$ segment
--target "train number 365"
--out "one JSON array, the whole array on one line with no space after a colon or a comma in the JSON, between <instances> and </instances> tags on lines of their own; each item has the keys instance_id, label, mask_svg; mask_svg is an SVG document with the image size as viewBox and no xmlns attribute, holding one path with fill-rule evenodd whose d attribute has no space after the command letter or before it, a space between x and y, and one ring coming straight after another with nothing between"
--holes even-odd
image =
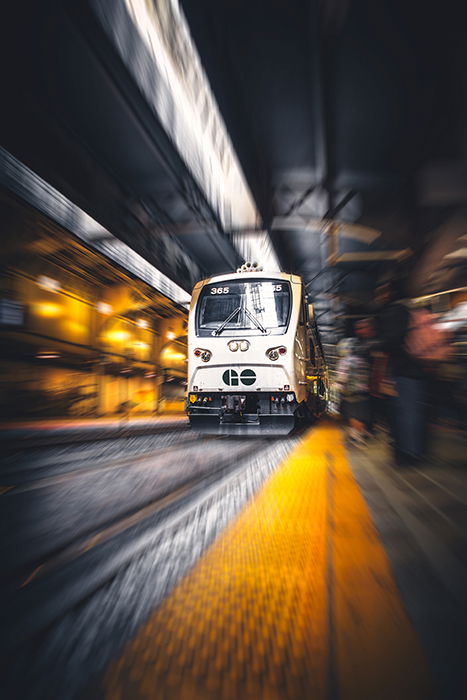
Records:
<instances>
[{"instance_id":1,"label":"train number 365","mask_svg":"<svg viewBox=\"0 0 467 700\"><path fill-rule=\"evenodd\" d=\"M217 288L211 288L210 293L213 294L228 294L229 292L229 287L219 287Z\"/></svg>"}]
</instances>

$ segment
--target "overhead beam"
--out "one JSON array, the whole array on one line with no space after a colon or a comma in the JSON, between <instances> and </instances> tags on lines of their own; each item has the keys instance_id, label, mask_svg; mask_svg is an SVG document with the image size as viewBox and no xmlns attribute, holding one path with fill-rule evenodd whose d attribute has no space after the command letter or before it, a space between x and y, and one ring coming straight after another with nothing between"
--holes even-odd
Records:
<instances>
[{"instance_id":1,"label":"overhead beam","mask_svg":"<svg viewBox=\"0 0 467 700\"><path fill-rule=\"evenodd\" d=\"M399 250L373 251L350 252L339 254L333 258L333 264L358 262L359 263L368 263L378 261L395 261L399 262L406 259L411 256L413 251L409 248Z\"/></svg>"},{"instance_id":2,"label":"overhead beam","mask_svg":"<svg viewBox=\"0 0 467 700\"><path fill-rule=\"evenodd\" d=\"M237 158L192 40L187 23L178 3L166 2L164 13L156 3L147 3L136 0L115 0L110 4L105 0L92 0L92 8L99 22L167 133L224 229L233 226L254 226L258 218L258 213L244 178ZM135 58L135 44L139 44L137 62Z\"/></svg>"}]
</instances>

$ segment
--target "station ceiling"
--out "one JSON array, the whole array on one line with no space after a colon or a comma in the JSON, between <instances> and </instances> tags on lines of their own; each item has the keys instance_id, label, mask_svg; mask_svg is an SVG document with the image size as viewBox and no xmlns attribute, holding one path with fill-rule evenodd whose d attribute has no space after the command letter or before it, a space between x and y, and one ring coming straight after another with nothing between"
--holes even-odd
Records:
<instances>
[{"instance_id":1,"label":"station ceiling","mask_svg":"<svg viewBox=\"0 0 467 700\"><path fill-rule=\"evenodd\" d=\"M258 227L269 230L282 267L303 275L322 310L321 326L332 342L337 317L364 309L377 278L394 272L396 251L410 251L396 267L409 269L412 294L434 291L465 281L465 257L461 256L467 221L467 50L461 3L448 0L441 6L423 2L395 0L180 0L192 36L259 214ZM240 262L229 231L225 229L96 18L94 2L26 1L10 8L4 26L2 133L4 147L187 290L199 276L230 270ZM375 229L380 234L374 241L352 233L352 228L330 229L320 223L324 218ZM335 253L344 255L339 263L328 265L331 234ZM160 231L169 231L174 242L169 255Z\"/></svg>"},{"instance_id":2,"label":"station ceiling","mask_svg":"<svg viewBox=\"0 0 467 700\"><path fill-rule=\"evenodd\" d=\"M438 4L399 0L293 0L223 0L181 0L190 28L266 227L274 226L275 217L333 218L375 228L382 233L370 247L344 235L339 242L345 252L391 251L409 248L414 252L408 263L412 276L413 293L446 285L466 272L461 259L442 257L461 247L457 242L466 223L467 177L466 158L467 52L461 2ZM310 278L319 271L320 236L312 225L306 233L292 221L273 236L282 263ZM374 281L383 271L381 263L372 260L339 266L349 293ZM441 262L414 266L440 237L443 241Z\"/></svg>"}]
</instances>

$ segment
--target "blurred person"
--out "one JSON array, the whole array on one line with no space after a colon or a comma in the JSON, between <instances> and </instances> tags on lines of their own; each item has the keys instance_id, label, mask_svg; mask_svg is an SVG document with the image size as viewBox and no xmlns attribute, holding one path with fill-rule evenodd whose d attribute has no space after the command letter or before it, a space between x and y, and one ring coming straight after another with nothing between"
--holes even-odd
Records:
<instances>
[{"instance_id":1,"label":"blurred person","mask_svg":"<svg viewBox=\"0 0 467 700\"><path fill-rule=\"evenodd\" d=\"M451 296L451 310L439 317L437 326L449 334L452 341L452 351L449 361L442 364L440 372L440 379L445 382L450 403L446 408L447 416L453 419L454 426L463 430L467 430L467 290L461 290Z\"/></svg>"},{"instance_id":2,"label":"blurred person","mask_svg":"<svg viewBox=\"0 0 467 700\"><path fill-rule=\"evenodd\" d=\"M377 429L393 434L393 412L392 402L396 394L393 381L390 375L388 367L388 355L380 350L380 342L377 336L375 319L371 317L365 317L355 323L355 334L362 342L369 364L369 374L370 417L367 431L374 435Z\"/></svg>"},{"instance_id":3,"label":"blurred person","mask_svg":"<svg viewBox=\"0 0 467 700\"><path fill-rule=\"evenodd\" d=\"M428 441L428 387L433 368L447 353L446 335L436 327L434 317L425 309L411 310L403 296L402 289L397 282L393 281L379 286L376 291L375 299L379 309L377 324L380 348L387 355L389 371L394 383L395 395L392 401L392 415L391 426L396 464L400 466L417 462L423 459L426 454Z\"/></svg>"},{"instance_id":4,"label":"blurred person","mask_svg":"<svg viewBox=\"0 0 467 700\"><path fill-rule=\"evenodd\" d=\"M368 392L369 382L369 364L365 354L363 345L358 338L348 338L340 342L339 349L341 356L336 369L336 381L341 397L341 414L345 419L349 427L349 438L351 443L360 446L366 444L368 422L370 415L370 400Z\"/></svg>"},{"instance_id":5,"label":"blurred person","mask_svg":"<svg viewBox=\"0 0 467 700\"><path fill-rule=\"evenodd\" d=\"M380 351L387 357L389 375L394 383L394 396L389 401L391 420L389 425L392 436L395 462L398 466L410 462L415 458L421 457L425 450L425 423L426 417L424 372L420 364L411 358L405 350L405 342L409 326L409 309L403 301L401 292L394 282L388 282L376 288L375 299L378 309L376 320Z\"/></svg>"},{"instance_id":6,"label":"blurred person","mask_svg":"<svg viewBox=\"0 0 467 700\"><path fill-rule=\"evenodd\" d=\"M383 403L383 399L380 390L381 372L383 368L381 361L383 356L378 350L378 342L376 335L374 320L368 316L355 322L354 328L356 337L360 340L362 350L369 367L369 416L367 426L367 430L370 434L374 434L377 426L384 422L385 414Z\"/></svg>"},{"instance_id":7,"label":"blurred person","mask_svg":"<svg viewBox=\"0 0 467 700\"><path fill-rule=\"evenodd\" d=\"M344 424L348 425L348 416L346 410L347 407L344 395L343 386L340 381L341 374L339 374L339 368L341 364L341 359L345 358L349 353L349 338L344 338L337 342L337 353L339 358L336 368L336 380L333 385L333 390L336 397L337 413L341 418Z\"/></svg>"}]
</instances>

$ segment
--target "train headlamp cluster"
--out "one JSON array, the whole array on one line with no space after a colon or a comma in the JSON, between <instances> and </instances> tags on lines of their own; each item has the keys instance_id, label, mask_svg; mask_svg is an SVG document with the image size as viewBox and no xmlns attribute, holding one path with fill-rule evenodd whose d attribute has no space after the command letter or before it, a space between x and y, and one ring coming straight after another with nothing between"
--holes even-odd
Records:
<instances>
[{"instance_id":1,"label":"train headlamp cluster","mask_svg":"<svg viewBox=\"0 0 467 700\"><path fill-rule=\"evenodd\" d=\"M256 262L250 263L252 262L246 262L240 267L236 269L237 273L263 271L263 267L261 266Z\"/></svg>"},{"instance_id":2,"label":"train headlamp cluster","mask_svg":"<svg viewBox=\"0 0 467 700\"><path fill-rule=\"evenodd\" d=\"M276 404L280 404L291 403L295 401L295 397L294 393L286 393L288 394L273 395L271 397L271 401Z\"/></svg>"},{"instance_id":3,"label":"train headlamp cluster","mask_svg":"<svg viewBox=\"0 0 467 700\"><path fill-rule=\"evenodd\" d=\"M212 402L213 398L209 395L201 396L197 394L190 394L189 397L189 402L192 404L196 403L201 404L206 404Z\"/></svg>"},{"instance_id":4,"label":"train headlamp cluster","mask_svg":"<svg viewBox=\"0 0 467 700\"><path fill-rule=\"evenodd\" d=\"M202 362L207 362L211 359L212 355L211 351L204 349L200 348L196 348L194 351L194 355L197 357L201 357Z\"/></svg>"},{"instance_id":5,"label":"train headlamp cluster","mask_svg":"<svg viewBox=\"0 0 467 700\"><path fill-rule=\"evenodd\" d=\"M285 355L287 351L286 347L284 346L276 346L278 347L269 348L266 352L267 357L272 361L276 361L279 357L281 355Z\"/></svg>"},{"instance_id":6,"label":"train headlamp cluster","mask_svg":"<svg viewBox=\"0 0 467 700\"><path fill-rule=\"evenodd\" d=\"M235 352L239 350L243 352L247 351L250 346L250 343L246 340L242 340L238 341L234 340L230 340L228 344L230 351Z\"/></svg>"}]
</instances>

